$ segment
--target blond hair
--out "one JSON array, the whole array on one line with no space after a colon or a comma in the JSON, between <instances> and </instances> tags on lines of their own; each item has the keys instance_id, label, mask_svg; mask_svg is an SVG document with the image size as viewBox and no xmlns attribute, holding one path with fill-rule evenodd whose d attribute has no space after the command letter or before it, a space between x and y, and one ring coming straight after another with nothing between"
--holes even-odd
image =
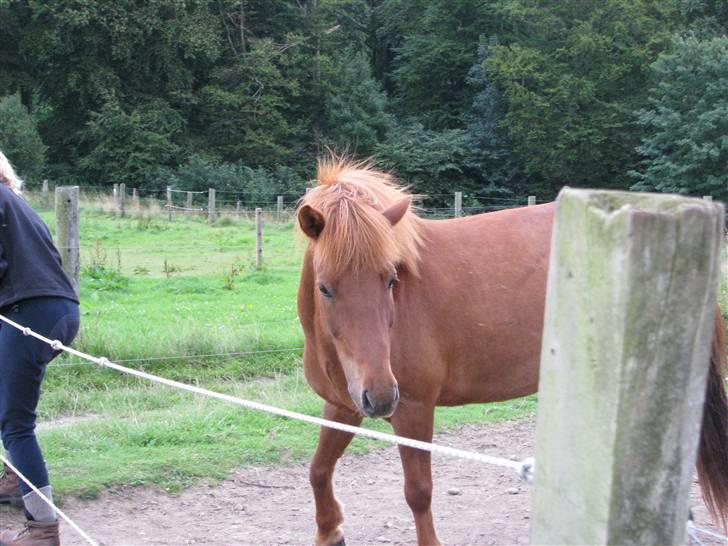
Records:
<instances>
[{"instance_id":1,"label":"blond hair","mask_svg":"<svg viewBox=\"0 0 728 546\"><path fill-rule=\"evenodd\" d=\"M0 150L0 182L10 187L14 192L19 194L21 192L23 181L15 172L12 165L4 154Z\"/></svg>"}]
</instances>

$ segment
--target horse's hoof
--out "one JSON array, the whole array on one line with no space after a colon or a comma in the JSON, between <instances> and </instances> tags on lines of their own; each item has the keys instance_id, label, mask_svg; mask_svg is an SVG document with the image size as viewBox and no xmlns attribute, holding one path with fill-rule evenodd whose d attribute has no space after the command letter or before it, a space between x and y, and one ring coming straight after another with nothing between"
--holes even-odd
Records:
<instances>
[{"instance_id":1,"label":"horse's hoof","mask_svg":"<svg viewBox=\"0 0 728 546\"><path fill-rule=\"evenodd\" d=\"M332 546L346 546L345 539L342 537L339 541L333 544Z\"/></svg>"}]
</instances>

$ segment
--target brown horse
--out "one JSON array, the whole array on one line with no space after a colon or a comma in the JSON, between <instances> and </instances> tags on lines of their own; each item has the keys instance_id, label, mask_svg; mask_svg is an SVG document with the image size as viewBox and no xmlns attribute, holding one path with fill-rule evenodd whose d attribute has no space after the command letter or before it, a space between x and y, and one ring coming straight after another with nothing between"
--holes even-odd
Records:
<instances>
[{"instance_id":1,"label":"brown horse","mask_svg":"<svg viewBox=\"0 0 728 546\"><path fill-rule=\"evenodd\" d=\"M423 220L410 211L410 196L390 176L365 165L334 159L319 164L318 185L303 198L298 211L299 226L309 239L298 294L298 311L305 335L304 368L308 382L325 401L323 417L357 426L365 416L388 418L397 434L425 441L432 441L434 406L499 401L526 395L537 391L546 282L554 204L549 204L442 221ZM716 337L699 467L710 507L723 516L728 506L728 413L721 371L723 364L723 337ZM323 427L309 473L316 504L316 546L343 544L342 511L333 493L332 478L335 466L353 435ZM418 545L439 545L431 511L432 482L429 452L403 447L399 449L405 477L405 498L415 518ZM722 320L716 321L717 332L724 328Z\"/></svg>"}]
</instances>

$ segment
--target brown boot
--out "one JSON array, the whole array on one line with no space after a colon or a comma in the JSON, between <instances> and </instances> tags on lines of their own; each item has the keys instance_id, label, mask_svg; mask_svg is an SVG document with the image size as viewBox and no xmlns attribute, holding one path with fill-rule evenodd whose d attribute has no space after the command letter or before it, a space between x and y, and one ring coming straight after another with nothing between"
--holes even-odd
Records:
<instances>
[{"instance_id":1,"label":"brown boot","mask_svg":"<svg viewBox=\"0 0 728 546\"><path fill-rule=\"evenodd\" d=\"M10 530L3 531L0 535L0 546L60 546L59 523L57 520L53 522L38 522L28 519L25 524L25 528L19 532L15 533Z\"/></svg>"},{"instance_id":2,"label":"brown boot","mask_svg":"<svg viewBox=\"0 0 728 546\"><path fill-rule=\"evenodd\" d=\"M19 487L19 480L17 476L10 468L5 465L4 468L4 472L0 477L0 503L9 503L16 507L23 505L22 494Z\"/></svg>"}]
</instances>

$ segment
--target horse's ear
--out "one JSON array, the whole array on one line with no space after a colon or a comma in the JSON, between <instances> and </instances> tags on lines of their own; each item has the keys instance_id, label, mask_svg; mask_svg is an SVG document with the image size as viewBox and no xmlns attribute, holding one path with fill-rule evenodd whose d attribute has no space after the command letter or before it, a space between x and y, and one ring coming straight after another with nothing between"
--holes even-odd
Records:
<instances>
[{"instance_id":1,"label":"horse's ear","mask_svg":"<svg viewBox=\"0 0 728 546\"><path fill-rule=\"evenodd\" d=\"M309 205L304 205L298 212L298 221L303 232L312 239L317 239L324 227L325 223L323 215Z\"/></svg>"},{"instance_id":2,"label":"horse's ear","mask_svg":"<svg viewBox=\"0 0 728 546\"><path fill-rule=\"evenodd\" d=\"M387 218L392 226L396 225L403 217L408 210L410 203L410 197L406 197L392 205L384 211L383 210L383 215Z\"/></svg>"}]
</instances>

